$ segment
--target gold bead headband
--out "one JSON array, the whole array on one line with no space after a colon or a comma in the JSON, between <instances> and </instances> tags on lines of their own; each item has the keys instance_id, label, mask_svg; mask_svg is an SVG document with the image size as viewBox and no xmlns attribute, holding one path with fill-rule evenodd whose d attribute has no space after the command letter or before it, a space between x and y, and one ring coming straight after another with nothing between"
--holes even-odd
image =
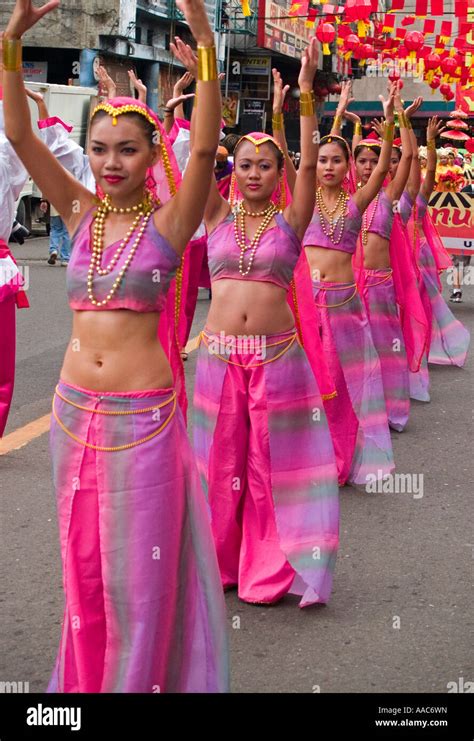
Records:
<instances>
[{"instance_id":1,"label":"gold bead headband","mask_svg":"<svg viewBox=\"0 0 474 741\"><path fill-rule=\"evenodd\" d=\"M274 144L284 157L284 152L276 140L271 136L265 136L258 139L254 138L252 135L248 134L241 137L238 141L234 149L234 153L237 148L243 140L246 140L253 144L255 147L256 154L259 154L259 147L263 144L270 142L270 143Z\"/></svg>"},{"instance_id":2,"label":"gold bead headband","mask_svg":"<svg viewBox=\"0 0 474 741\"><path fill-rule=\"evenodd\" d=\"M104 102L97 105L93 114L94 116L98 111L103 110L112 117L112 124L117 126L117 116L126 113L138 113L148 120L148 122L152 124L155 129L159 131L156 121L149 113L147 110L140 106L132 104L126 104L117 108L106 102Z\"/></svg>"},{"instance_id":3,"label":"gold bead headband","mask_svg":"<svg viewBox=\"0 0 474 741\"><path fill-rule=\"evenodd\" d=\"M319 146L321 146L327 143L332 143L333 139L338 141L343 142L349 155L350 158L351 154L351 151L347 142L342 136L330 134L330 135L323 136L320 141Z\"/></svg>"}]
</instances>

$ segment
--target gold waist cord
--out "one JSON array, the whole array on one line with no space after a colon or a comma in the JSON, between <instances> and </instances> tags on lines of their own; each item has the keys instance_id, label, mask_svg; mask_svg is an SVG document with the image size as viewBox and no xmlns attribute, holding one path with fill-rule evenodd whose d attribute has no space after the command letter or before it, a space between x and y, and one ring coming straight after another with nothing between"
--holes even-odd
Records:
<instances>
[{"instance_id":1,"label":"gold waist cord","mask_svg":"<svg viewBox=\"0 0 474 741\"><path fill-rule=\"evenodd\" d=\"M253 365L247 365L233 361L220 355L217 353L212 353L216 357L229 364L244 368L253 368L262 366L271 362L273 362L283 356L291 347L298 338L297 331L288 338L286 338L277 342L265 345L265 349L269 347L273 347L287 343L287 345L276 355L272 358ZM206 347L209 349L208 341L209 337L201 330L199 343L203 341Z\"/></svg>"},{"instance_id":2,"label":"gold waist cord","mask_svg":"<svg viewBox=\"0 0 474 741\"><path fill-rule=\"evenodd\" d=\"M55 407L55 397L53 397L52 407L52 411L54 418L62 430L70 437L77 442L85 447L102 452L117 452L135 447L150 440L159 434L169 423L173 417L176 409L177 398L175 391L165 402L145 408L136 410L114 411L110 411L94 409L74 403L62 395L56 386L55 394L65 402L78 409L93 414L100 414L108 416L124 416L128 415L141 414L154 411L163 407L172 402L173 407L169 416L159 428L149 435L134 442L118 446L109 447L94 445L86 441L81 439L68 430L58 416Z\"/></svg>"},{"instance_id":3,"label":"gold waist cord","mask_svg":"<svg viewBox=\"0 0 474 741\"><path fill-rule=\"evenodd\" d=\"M348 290L354 288L353 293L345 300L341 302L333 304L319 304L315 303L315 306L319 308L327 308L327 309L339 307L344 305L350 302L354 298L357 293L358 289L356 283L341 287L337 287L318 285L318 289L323 290Z\"/></svg>"},{"instance_id":4,"label":"gold waist cord","mask_svg":"<svg viewBox=\"0 0 474 741\"><path fill-rule=\"evenodd\" d=\"M372 283L366 282L366 286L369 288L375 287L382 284L388 280L393 274L393 270L388 268L388 272L386 276L376 283Z\"/></svg>"}]
</instances>

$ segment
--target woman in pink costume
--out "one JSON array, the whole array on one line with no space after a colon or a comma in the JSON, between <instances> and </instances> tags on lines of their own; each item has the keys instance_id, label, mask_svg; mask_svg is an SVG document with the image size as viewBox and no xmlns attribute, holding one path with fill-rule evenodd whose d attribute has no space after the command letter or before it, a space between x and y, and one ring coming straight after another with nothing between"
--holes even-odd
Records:
<instances>
[{"instance_id":1,"label":"woman in pink costume","mask_svg":"<svg viewBox=\"0 0 474 741\"><path fill-rule=\"evenodd\" d=\"M213 171L219 124L219 97L213 36L202 0L181 0L180 6L199 45L203 72L197 85L203 105L197 115L195 147L179 193L160 209L146 190L146 176L165 149L161 144L164 133L155 114L145 105L131 98L117 98L99 105L92 116L89 153L91 168L105 198L97 199L62 167L32 132L21 73L21 36L57 4L57 0L35 9L29 0L18 0L4 37L4 86L6 135L45 196L57 208L72 235L73 250L67 273L68 299L74 312L73 329L54 399L50 439L58 510L65 596L65 609L59 653L48 690L60 692L224 692L228 685L225 609L206 506L166 357L157 337L157 326L168 288L186 244L201 220Z\"/></svg>"},{"instance_id":2,"label":"woman in pink costume","mask_svg":"<svg viewBox=\"0 0 474 741\"><path fill-rule=\"evenodd\" d=\"M402 196L410 174L413 156L409 131L406 124L422 102L422 98L417 99L404 113L399 93L394 100L398 115L403 149L395 141L392 151L389 180L365 215L360 243L360 263L364 263L359 278L359 284L368 312L373 337L381 362L387 411L390 427L401 432L408 422L410 407L409 382L409 368L419 369L422 350L420 336L424 336L413 317L416 306L423 322L424 314L417 292L416 279L405 237L397 216ZM379 152L377 141L369 140L361 141L355 148L355 165L357 182L364 182L377 160Z\"/></svg>"},{"instance_id":3,"label":"woman in pink costume","mask_svg":"<svg viewBox=\"0 0 474 741\"><path fill-rule=\"evenodd\" d=\"M317 63L314 40L303 55L299 83L301 91L301 163L292 204L280 212L272 199L284 190L283 154L273 137L258 132L241 137L234 152L234 196L241 195L233 211L213 185L205 213L212 292L211 306L199 348L194 399L194 441L198 464L212 512L212 524L223 588L237 587L239 599L249 603L272 604L290 592L301 596L300 607L329 600L338 545L339 517L335 459L321 396L310 365L298 337L287 297L295 266L301 253L301 240L313 210L317 144L312 140L317 126L312 85Z\"/></svg>"},{"instance_id":4,"label":"woman in pink costume","mask_svg":"<svg viewBox=\"0 0 474 741\"><path fill-rule=\"evenodd\" d=\"M452 260L444 247L428 211L428 202L434 187L437 158L435 142L436 137L443 128L435 117L428 122L427 135L427 163L423 181L416 196L415 204L408 222L408 232L420 273L420 291L431 330L430 341L425 358L432 364L464 366L470 341L470 333L452 313L442 295L442 287L439 274L452 265ZM417 158L416 167L420 173L421 167Z\"/></svg>"},{"instance_id":5,"label":"woman in pink costume","mask_svg":"<svg viewBox=\"0 0 474 741\"><path fill-rule=\"evenodd\" d=\"M326 407L337 459L340 485L347 481L358 486L366 484L369 476L380 477L394 469L393 456L385 406L380 363L373 342L365 309L358 293L352 266L352 259L362 224L363 214L371 202L376 199L388 171L393 137L393 113L395 84L386 103L387 132L377 164L363 186L350 196L343 185L350 167L350 152L346 141L338 136L323 137L320 144L317 175L318 181L315 213L303 240L313 280L314 298L319 319L323 344L330 371L336 383L337 398L327 403Z\"/></svg>"}]
</instances>

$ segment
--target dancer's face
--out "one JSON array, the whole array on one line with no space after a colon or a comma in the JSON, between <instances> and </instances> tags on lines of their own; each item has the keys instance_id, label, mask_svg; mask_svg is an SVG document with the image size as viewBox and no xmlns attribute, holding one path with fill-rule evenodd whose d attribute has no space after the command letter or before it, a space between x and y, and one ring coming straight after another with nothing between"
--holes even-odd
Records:
<instances>
[{"instance_id":1,"label":"dancer's face","mask_svg":"<svg viewBox=\"0 0 474 741\"><path fill-rule=\"evenodd\" d=\"M364 147L359 153L355 161L357 177L358 182L360 182L364 185L366 184L378 163L379 155L369 147Z\"/></svg>"},{"instance_id":2,"label":"dancer's face","mask_svg":"<svg viewBox=\"0 0 474 741\"><path fill-rule=\"evenodd\" d=\"M317 167L317 179L319 184L328 187L336 187L341 185L347 173L349 164L347 158L339 145L333 142L322 144L319 148Z\"/></svg>"},{"instance_id":3,"label":"dancer's face","mask_svg":"<svg viewBox=\"0 0 474 741\"><path fill-rule=\"evenodd\" d=\"M234 165L235 169L235 175L238 187L246 201L259 201L269 200L276 189L281 172L278 166L277 151L274 145L268 142L258 146L258 154L254 145L250 142L244 140L239 145L235 153Z\"/></svg>"},{"instance_id":4,"label":"dancer's face","mask_svg":"<svg viewBox=\"0 0 474 741\"><path fill-rule=\"evenodd\" d=\"M389 171L390 176L392 179L395 177L401 157L400 153L398 149L393 148L392 150Z\"/></svg>"},{"instance_id":5,"label":"dancer's face","mask_svg":"<svg viewBox=\"0 0 474 741\"><path fill-rule=\"evenodd\" d=\"M159 150L157 146L152 145L140 123L125 114L117 117L115 127L112 123L112 118L108 115L100 117L92 123L88 153L93 174L97 182L105 193L110 195L114 203L132 203L140 200L144 189L147 169L157 162Z\"/></svg>"}]
</instances>

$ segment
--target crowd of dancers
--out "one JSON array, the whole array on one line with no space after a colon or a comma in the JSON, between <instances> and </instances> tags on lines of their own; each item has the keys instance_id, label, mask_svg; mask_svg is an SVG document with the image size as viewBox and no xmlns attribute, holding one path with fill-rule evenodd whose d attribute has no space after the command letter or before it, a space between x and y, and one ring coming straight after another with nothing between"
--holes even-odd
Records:
<instances>
[{"instance_id":1,"label":"crowd of dancers","mask_svg":"<svg viewBox=\"0 0 474 741\"><path fill-rule=\"evenodd\" d=\"M4 207L1 217L0 262L4 277L0 290L2 364L0 393L1 435L5 426L13 388L16 307L27 305L20 274L7 244L15 203L28 172L65 223L73 245L65 282L74 325L53 400L50 441L59 523L65 605L58 657L48 689L53 692L221 692L229 689L229 665L224 590L235 588L243 602L268 605L293 592L302 607L329 601L338 548L340 487L349 483L364 492L369 480L390 477L395 467L390 430L403 431L409 421L411 399L430 401L428 363L463 366L470 336L445 303L439 275L452 264L426 209L436 179L436 139L443 126L433 117L426 130L426 165L423 178L411 118L422 105L421 97L405 108L396 82L392 83L372 135L362 139L361 121L350 111L351 85L344 83L330 135L319 137L313 90L317 53L314 40L302 55L300 75L300 156L297 171L287 149L282 108L287 87L274 69L273 135L258 131L234 141L233 169L219 168L220 90L213 37L202 0L177 0L197 44L197 52L177 38L171 49L197 83L191 121L184 120L184 84L164 109L163 122L145 103L142 83L138 98L112 96L97 105L91 118L87 155L70 138L62 121L40 116L37 136L33 131L21 70L21 36L59 4L57 0L35 9L30 0L17 0L3 39L3 122L0 118L0 185ZM193 446L186 432L187 404L183 360L203 273L209 272L212 297L205 326L200 334L193 404ZM344 117L356 126L351 144L340 134Z\"/></svg>"}]
</instances>

